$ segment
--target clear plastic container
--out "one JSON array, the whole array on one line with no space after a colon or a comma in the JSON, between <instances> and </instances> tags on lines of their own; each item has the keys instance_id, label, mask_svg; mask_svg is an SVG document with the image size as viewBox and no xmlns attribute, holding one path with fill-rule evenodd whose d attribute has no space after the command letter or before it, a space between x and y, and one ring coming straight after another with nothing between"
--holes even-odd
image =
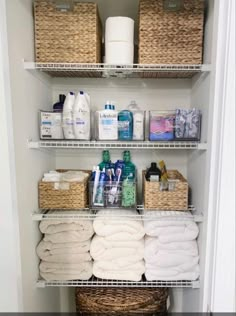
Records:
<instances>
[{"instance_id":1,"label":"clear plastic container","mask_svg":"<svg viewBox=\"0 0 236 316\"><path fill-rule=\"evenodd\" d=\"M174 140L174 133L175 115L175 111L149 111L149 140L152 141L170 141Z\"/></svg>"},{"instance_id":2,"label":"clear plastic container","mask_svg":"<svg viewBox=\"0 0 236 316\"><path fill-rule=\"evenodd\" d=\"M89 182L89 203L90 207L95 209L106 208L136 208L137 204L137 185L136 181L128 181L124 180L118 184L115 182L106 182L102 190L102 196L103 194L102 203L100 198L98 203L96 203L96 194L94 200L93 188L94 190L94 182L92 181Z\"/></svg>"},{"instance_id":3,"label":"clear plastic container","mask_svg":"<svg viewBox=\"0 0 236 316\"><path fill-rule=\"evenodd\" d=\"M201 114L200 110L194 108L192 109L176 109L175 118L175 139L178 140L189 141L200 141L201 135Z\"/></svg>"}]
</instances>

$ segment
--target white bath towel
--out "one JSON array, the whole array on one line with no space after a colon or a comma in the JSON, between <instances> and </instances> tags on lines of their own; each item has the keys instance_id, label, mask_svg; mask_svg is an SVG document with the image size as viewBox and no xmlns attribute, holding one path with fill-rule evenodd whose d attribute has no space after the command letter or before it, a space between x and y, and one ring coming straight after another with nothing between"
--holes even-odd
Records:
<instances>
[{"instance_id":1,"label":"white bath towel","mask_svg":"<svg viewBox=\"0 0 236 316\"><path fill-rule=\"evenodd\" d=\"M73 231L57 232L59 233L50 234L46 234L44 235L44 239L45 241L49 241L53 243L60 243L77 242L81 242L85 241L90 240L91 236L91 233L84 233L80 231L75 231L71 230Z\"/></svg>"},{"instance_id":2,"label":"white bath towel","mask_svg":"<svg viewBox=\"0 0 236 316\"><path fill-rule=\"evenodd\" d=\"M145 271L144 261L143 260L136 263L130 264L123 262L123 264L117 264L117 262L111 261L94 261L93 268L93 274L97 277L102 279L119 280L136 281L140 281L142 276L142 275Z\"/></svg>"},{"instance_id":3,"label":"white bath towel","mask_svg":"<svg viewBox=\"0 0 236 316\"><path fill-rule=\"evenodd\" d=\"M92 274L92 262L82 262L78 264L59 263L47 262L42 261L39 267L40 271L40 275L46 280L50 281L55 280L76 280L78 279L83 280L87 280L91 278Z\"/></svg>"},{"instance_id":4,"label":"white bath towel","mask_svg":"<svg viewBox=\"0 0 236 316\"><path fill-rule=\"evenodd\" d=\"M76 252L76 248L58 248L50 250L48 248L48 242L45 242L45 240L42 240L39 244L36 249L37 254L39 257L41 259L48 262L72 263L77 263L85 261L91 261L91 257L89 253L87 252L81 252L81 248L78 248L78 252Z\"/></svg>"},{"instance_id":5,"label":"white bath towel","mask_svg":"<svg viewBox=\"0 0 236 316\"><path fill-rule=\"evenodd\" d=\"M120 240L118 241L125 240L123 241L130 240L139 240L143 237L145 233L144 231L143 222L138 220L131 218L138 213L134 210L112 209L107 210L103 210L99 211L93 223L94 229L97 235L101 236L106 237L107 240ZM116 216L116 218L113 217Z\"/></svg>"},{"instance_id":6,"label":"white bath towel","mask_svg":"<svg viewBox=\"0 0 236 316\"><path fill-rule=\"evenodd\" d=\"M94 233L92 221L90 220L79 220L64 219L60 220L42 220L40 223L39 227L41 232L45 234L53 234L63 232L72 231L76 231L80 232L81 236L81 240L86 240L92 237L93 233ZM86 211L76 211L77 214L81 213L81 215L83 215L90 214ZM57 211L49 211L49 214L56 214L59 212ZM69 214L73 214L76 212L74 211L68 211L67 209L66 213Z\"/></svg>"},{"instance_id":7,"label":"white bath towel","mask_svg":"<svg viewBox=\"0 0 236 316\"><path fill-rule=\"evenodd\" d=\"M144 228L147 235L154 237L158 237L160 241L160 242L164 243L180 241L187 241L196 239L198 235L199 231L198 227L196 223L192 221L155 221L151 221L147 220L149 221L144 221Z\"/></svg>"},{"instance_id":8,"label":"white bath towel","mask_svg":"<svg viewBox=\"0 0 236 316\"><path fill-rule=\"evenodd\" d=\"M173 280L171 281L180 280L196 280L198 279L200 274L200 270L199 265L195 265L195 266L189 269L189 271L183 271L177 267L173 268L165 269L167 268L159 268L149 265L151 266L146 267L146 271L145 274L146 278L148 281L159 280Z\"/></svg>"},{"instance_id":9,"label":"white bath towel","mask_svg":"<svg viewBox=\"0 0 236 316\"><path fill-rule=\"evenodd\" d=\"M133 260L130 262L136 262L144 258L144 239L131 241L117 241L107 240L106 238L95 235L91 242L90 253L94 260L122 260L123 258L127 260Z\"/></svg>"},{"instance_id":10,"label":"white bath towel","mask_svg":"<svg viewBox=\"0 0 236 316\"><path fill-rule=\"evenodd\" d=\"M82 254L88 252L90 249L91 240L89 240L82 242L78 242L58 243L53 243L49 241L42 240L39 244L37 250L39 253L43 253L48 255L63 254Z\"/></svg>"},{"instance_id":11,"label":"white bath towel","mask_svg":"<svg viewBox=\"0 0 236 316\"><path fill-rule=\"evenodd\" d=\"M167 252L171 254L177 254L194 256L198 256L198 248L196 240L188 241L175 242L165 243L160 242L159 238L152 237L146 236L145 239L145 257L146 259L154 257L158 254L159 251L163 251Z\"/></svg>"},{"instance_id":12,"label":"white bath towel","mask_svg":"<svg viewBox=\"0 0 236 316\"><path fill-rule=\"evenodd\" d=\"M157 266L165 268L172 267L181 266L185 267L184 266L188 267L190 264L190 266L195 265L197 264L199 260L199 256L182 255L182 254L166 252L167 251L159 250L155 255L151 256L145 256L145 259L146 263L154 264ZM187 269L188 268L184 269L187 270Z\"/></svg>"}]
</instances>

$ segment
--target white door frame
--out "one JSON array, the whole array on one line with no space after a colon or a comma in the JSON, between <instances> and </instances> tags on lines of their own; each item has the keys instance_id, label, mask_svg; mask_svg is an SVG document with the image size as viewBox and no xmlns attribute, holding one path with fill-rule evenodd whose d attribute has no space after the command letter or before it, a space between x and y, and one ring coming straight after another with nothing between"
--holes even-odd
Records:
<instances>
[{"instance_id":1,"label":"white door frame","mask_svg":"<svg viewBox=\"0 0 236 316\"><path fill-rule=\"evenodd\" d=\"M203 302L203 311L220 312L235 312L235 201L235 0L215 0L216 19L214 25L215 36L214 39L214 49L213 54L215 58L214 68L212 72L213 88L211 99L214 109L213 113L212 144L211 160L209 165L210 169L210 179L209 202L207 230L206 258Z\"/></svg>"},{"instance_id":2,"label":"white door frame","mask_svg":"<svg viewBox=\"0 0 236 316\"><path fill-rule=\"evenodd\" d=\"M10 79L8 51L7 26L6 19L6 0L0 0L0 139L1 143L0 154L0 255L0 312L23 312L23 298L22 293L21 270L20 241L19 226L17 204L15 165L14 140L13 135L12 108L11 100Z\"/></svg>"}]
</instances>

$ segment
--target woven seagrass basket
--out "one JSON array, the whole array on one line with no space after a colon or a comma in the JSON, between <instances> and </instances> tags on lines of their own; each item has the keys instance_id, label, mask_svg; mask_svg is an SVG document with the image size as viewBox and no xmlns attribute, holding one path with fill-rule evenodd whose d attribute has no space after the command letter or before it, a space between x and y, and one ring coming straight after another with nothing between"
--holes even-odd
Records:
<instances>
[{"instance_id":1,"label":"woven seagrass basket","mask_svg":"<svg viewBox=\"0 0 236 316\"><path fill-rule=\"evenodd\" d=\"M166 312L166 305L168 294L168 288L98 288L76 288L76 306L77 312L81 313L81 315L152 315L155 313Z\"/></svg>"},{"instance_id":2,"label":"woven seagrass basket","mask_svg":"<svg viewBox=\"0 0 236 316\"><path fill-rule=\"evenodd\" d=\"M176 170L167 170L168 179L177 180L173 185L172 190L165 191L161 191L161 186L160 182L151 182L146 180L145 175L145 171L143 171L144 201L144 208L152 210L175 210L184 211L188 209L188 184L185 178Z\"/></svg>"},{"instance_id":3,"label":"woven seagrass basket","mask_svg":"<svg viewBox=\"0 0 236 316\"><path fill-rule=\"evenodd\" d=\"M90 173L89 171L82 171L88 173L88 177L85 178L83 182L46 182L40 181L38 186L39 198L39 208L46 209L77 209L86 208L88 205L88 181ZM59 172L64 172L69 170L64 170L56 170Z\"/></svg>"},{"instance_id":4,"label":"woven seagrass basket","mask_svg":"<svg viewBox=\"0 0 236 316\"><path fill-rule=\"evenodd\" d=\"M34 5L35 27L35 43L36 61L41 63L45 62L64 63L97 63L101 62L101 49L102 37L101 24L98 12L97 5L94 3L74 3L72 11L64 11L58 10L53 2L47 1L36 1Z\"/></svg>"},{"instance_id":5,"label":"woven seagrass basket","mask_svg":"<svg viewBox=\"0 0 236 316\"><path fill-rule=\"evenodd\" d=\"M203 33L204 11L204 0L183 0L183 7L178 11L169 11L165 9L164 2L176 2L172 0L140 0L139 15L139 64L202 64L203 44Z\"/></svg>"}]
</instances>

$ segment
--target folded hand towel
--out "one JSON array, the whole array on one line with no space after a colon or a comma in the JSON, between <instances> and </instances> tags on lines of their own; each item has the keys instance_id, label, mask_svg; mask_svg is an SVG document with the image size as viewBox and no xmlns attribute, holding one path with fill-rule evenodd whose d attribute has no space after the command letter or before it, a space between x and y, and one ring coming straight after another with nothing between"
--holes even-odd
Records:
<instances>
[{"instance_id":1,"label":"folded hand towel","mask_svg":"<svg viewBox=\"0 0 236 316\"><path fill-rule=\"evenodd\" d=\"M92 274L92 262L82 262L79 264L54 263L50 262L44 262L43 260L40 264L39 268L40 270L40 274L44 279L49 281L54 280L76 280L78 279L83 280L87 280L91 278Z\"/></svg>"},{"instance_id":2,"label":"folded hand towel","mask_svg":"<svg viewBox=\"0 0 236 316\"><path fill-rule=\"evenodd\" d=\"M57 253L53 253L49 250L47 248L48 243L47 242L46 244L44 240L39 243L39 244L36 249L37 254L39 257L41 259L48 262L72 263L76 263L86 261L91 261L91 257L89 253L87 252L83 253L79 252L77 253L75 252L77 251L72 248L65 248L65 251L60 251L59 248L55 249ZM81 249L78 250L81 251Z\"/></svg>"},{"instance_id":3,"label":"folded hand towel","mask_svg":"<svg viewBox=\"0 0 236 316\"><path fill-rule=\"evenodd\" d=\"M144 231L143 222L138 220L132 219L132 216L137 214L137 212L133 210L126 210L111 209L107 210L103 210L99 211L95 219L93 224L96 234L100 236L106 237L107 240L120 240L118 241L125 240L123 241L130 240L139 240L143 237L145 233ZM117 218L111 218L115 216Z\"/></svg>"},{"instance_id":4,"label":"folded hand towel","mask_svg":"<svg viewBox=\"0 0 236 316\"><path fill-rule=\"evenodd\" d=\"M144 228L147 235L154 237L158 237L160 241L160 242L164 243L180 241L187 241L196 239L198 235L199 231L198 227L196 223L191 221L151 221L147 220L149 221L144 221Z\"/></svg>"},{"instance_id":5,"label":"folded hand towel","mask_svg":"<svg viewBox=\"0 0 236 316\"><path fill-rule=\"evenodd\" d=\"M67 231L65 232L60 232L52 234L45 234L44 237L44 241L49 241L53 243L60 243L77 242L81 242L86 241L91 239L91 232L87 233L89 232L73 231Z\"/></svg>"},{"instance_id":6,"label":"folded hand towel","mask_svg":"<svg viewBox=\"0 0 236 316\"><path fill-rule=\"evenodd\" d=\"M129 260L133 260L130 262L136 262L143 259L144 255L144 239L137 241L117 241L107 240L106 238L95 235L95 236L92 240L90 249L90 253L94 260L112 260L116 259L119 260L124 258L126 261L129 257Z\"/></svg>"},{"instance_id":7,"label":"folded hand towel","mask_svg":"<svg viewBox=\"0 0 236 316\"><path fill-rule=\"evenodd\" d=\"M83 182L85 178L89 177L88 173L86 173L82 171L76 171L71 170L64 172L50 171L49 173L45 173L43 178L42 181L45 182Z\"/></svg>"},{"instance_id":8,"label":"folded hand towel","mask_svg":"<svg viewBox=\"0 0 236 316\"><path fill-rule=\"evenodd\" d=\"M94 261L93 268L93 273L96 277L104 279L118 280L139 281L141 280L142 275L145 271L144 261L140 261L136 263L123 265L123 266L115 264L117 263L113 261L107 262L109 261Z\"/></svg>"},{"instance_id":9,"label":"folded hand towel","mask_svg":"<svg viewBox=\"0 0 236 316\"><path fill-rule=\"evenodd\" d=\"M167 252L171 254L177 253L177 254L194 256L198 256L198 248L196 240L188 241L175 242L165 243L160 242L159 238L146 236L145 239L145 258L149 258L155 256L159 251L163 251Z\"/></svg>"},{"instance_id":10,"label":"folded hand towel","mask_svg":"<svg viewBox=\"0 0 236 316\"><path fill-rule=\"evenodd\" d=\"M89 176L88 173L86 173L82 171L66 171L68 172L63 172L61 177L61 181L72 182L82 182Z\"/></svg>"},{"instance_id":11,"label":"folded hand towel","mask_svg":"<svg viewBox=\"0 0 236 316\"><path fill-rule=\"evenodd\" d=\"M146 278L148 281L159 280L173 280L171 281L180 280L196 280L198 279L200 274L200 270L199 265L196 265L193 267L188 271L184 272L177 268L173 268L167 269L163 268L163 269L155 267L150 266L146 267L146 271L145 274Z\"/></svg>"},{"instance_id":12,"label":"folded hand towel","mask_svg":"<svg viewBox=\"0 0 236 316\"><path fill-rule=\"evenodd\" d=\"M73 220L63 219L61 220L45 220L41 221L39 227L41 232L45 234L52 234L62 232L73 231L71 230L80 232L82 239L78 239L81 240L87 240L92 237L93 233L94 233L92 221L90 220ZM90 214L86 211L78 211L77 214L79 214L83 215ZM49 211L49 214L56 214L60 211ZM76 211L66 211L68 215L76 213L74 212Z\"/></svg>"}]
</instances>

